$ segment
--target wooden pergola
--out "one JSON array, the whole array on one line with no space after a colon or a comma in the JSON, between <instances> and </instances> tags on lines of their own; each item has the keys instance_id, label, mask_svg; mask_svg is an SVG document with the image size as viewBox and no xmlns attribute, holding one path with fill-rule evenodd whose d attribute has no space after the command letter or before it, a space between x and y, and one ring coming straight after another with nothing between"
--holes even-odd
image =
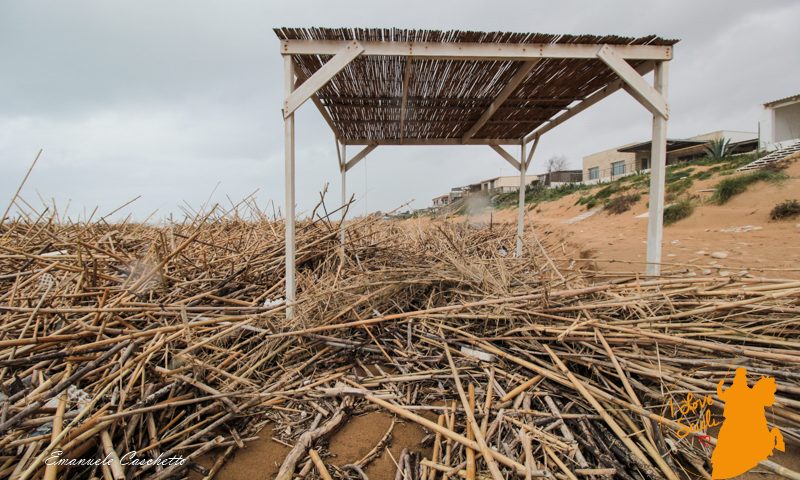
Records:
<instances>
[{"instance_id":1,"label":"wooden pergola","mask_svg":"<svg viewBox=\"0 0 800 480\"><path fill-rule=\"evenodd\" d=\"M284 60L284 88L283 113L285 124L286 291L287 317L292 317L295 298L295 163L294 116L297 109L311 99L336 136L342 191L342 204L346 202L346 172L380 145L488 145L520 172L520 182L517 227L516 256L523 254L525 176L540 136L617 91L625 90L653 114L653 118L646 274L657 275L660 271L666 149L668 63L672 58L675 41L652 36L634 38L611 36L387 29L275 28ZM349 159L346 146L364 146ZM655 73L652 87L642 76L651 71ZM504 146L518 146L518 155L512 154Z\"/></svg>"}]
</instances>

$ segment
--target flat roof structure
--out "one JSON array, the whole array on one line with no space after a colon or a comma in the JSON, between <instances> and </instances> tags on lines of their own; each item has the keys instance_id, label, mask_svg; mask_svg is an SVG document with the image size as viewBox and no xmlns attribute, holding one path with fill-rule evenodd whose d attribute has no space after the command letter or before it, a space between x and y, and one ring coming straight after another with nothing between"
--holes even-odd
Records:
<instances>
[{"instance_id":1,"label":"flat roof structure","mask_svg":"<svg viewBox=\"0 0 800 480\"><path fill-rule=\"evenodd\" d=\"M793 103L800 101L800 94L798 94L767 102L762 105L766 108L773 108Z\"/></svg>"},{"instance_id":2,"label":"flat roof structure","mask_svg":"<svg viewBox=\"0 0 800 480\"><path fill-rule=\"evenodd\" d=\"M617 91L625 90L653 114L652 180L647 253L647 274L656 275L660 272L666 127L669 111L666 95L668 62L672 59L675 41L654 36L636 38L613 36L362 28L276 28L284 61L284 96L286 187L286 286L287 316L292 316L295 299L294 216L294 114L299 107L311 99L335 135L342 182L342 204L346 203L346 172L380 145L488 145L520 172L516 256L523 255L525 176L540 136ZM359 152L348 159L346 146L364 146ZM655 71L652 87L642 76ZM504 146L518 146L519 154L511 154ZM342 225L342 243L347 231Z\"/></svg>"},{"instance_id":3,"label":"flat roof structure","mask_svg":"<svg viewBox=\"0 0 800 480\"><path fill-rule=\"evenodd\" d=\"M701 141L677 139L668 139L666 142L666 151L668 152L705 144L709 141ZM653 142L647 141L617 149L620 152L642 152L651 151Z\"/></svg>"}]
</instances>

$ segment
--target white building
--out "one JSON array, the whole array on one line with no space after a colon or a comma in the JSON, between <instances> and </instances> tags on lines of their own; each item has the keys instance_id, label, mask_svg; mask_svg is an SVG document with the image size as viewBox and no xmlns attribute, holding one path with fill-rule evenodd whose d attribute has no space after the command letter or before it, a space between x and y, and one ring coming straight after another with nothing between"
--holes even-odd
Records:
<instances>
[{"instance_id":1,"label":"white building","mask_svg":"<svg viewBox=\"0 0 800 480\"><path fill-rule=\"evenodd\" d=\"M791 144L800 141L800 94L768 102L764 104L763 119L761 123L761 133L762 147L770 150Z\"/></svg>"},{"instance_id":2,"label":"white building","mask_svg":"<svg viewBox=\"0 0 800 480\"><path fill-rule=\"evenodd\" d=\"M450 204L451 198L449 194L445 194L434 198L432 199L433 207L436 208L440 208L446 206Z\"/></svg>"}]
</instances>

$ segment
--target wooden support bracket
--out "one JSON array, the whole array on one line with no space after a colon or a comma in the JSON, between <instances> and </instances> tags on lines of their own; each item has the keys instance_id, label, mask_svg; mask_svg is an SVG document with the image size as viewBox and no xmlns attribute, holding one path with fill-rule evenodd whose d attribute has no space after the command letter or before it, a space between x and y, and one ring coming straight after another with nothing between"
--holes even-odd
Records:
<instances>
[{"instance_id":1,"label":"wooden support bracket","mask_svg":"<svg viewBox=\"0 0 800 480\"><path fill-rule=\"evenodd\" d=\"M604 45L597 51L597 56L605 63L624 81L626 85L625 89L645 107L655 115L659 115L665 119L669 119L669 109L666 99L656 89L649 85L641 75L629 64L615 52L614 48L608 45Z\"/></svg>"},{"instance_id":2,"label":"wooden support bracket","mask_svg":"<svg viewBox=\"0 0 800 480\"><path fill-rule=\"evenodd\" d=\"M344 171L347 172L352 168L360 161L364 158L378 146L377 144L372 144L367 146L357 153L353 158L346 162L344 166Z\"/></svg>"},{"instance_id":3,"label":"wooden support bracket","mask_svg":"<svg viewBox=\"0 0 800 480\"><path fill-rule=\"evenodd\" d=\"M516 169L519 171L521 170L521 166L520 162L516 159L502 147L498 145L494 144L490 144L489 146L508 162Z\"/></svg>"},{"instance_id":4,"label":"wooden support bracket","mask_svg":"<svg viewBox=\"0 0 800 480\"><path fill-rule=\"evenodd\" d=\"M352 61L364 52L364 48L359 41L353 41L348 43L330 60L299 86L285 98L283 112L285 118L287 118L298 108Z\"/></svg>"}]
</instances>

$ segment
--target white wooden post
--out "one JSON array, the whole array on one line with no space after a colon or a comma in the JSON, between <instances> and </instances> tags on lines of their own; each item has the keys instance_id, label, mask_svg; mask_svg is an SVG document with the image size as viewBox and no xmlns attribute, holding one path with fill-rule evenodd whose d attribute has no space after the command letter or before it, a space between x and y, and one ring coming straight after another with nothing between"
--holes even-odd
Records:
<instances>
[{"instance_id":1,"label":"white wooden post","mask_svg":"<svg viewBox=\"0 0 800 480\"><path fill-rule=\"evenodd\" d=\"M515 254L517 258L522 258L523 248L524 220L525 209L526 175L527 166L526 161L526 145L524 141L521 144L521 150L519 163L520 167L519 170L520 174L519 185L518 213L517 222L517 234Z\"/></svg>"},{"instance_id":2,"label":"white wooden post","mask_svg":"<svg viewBox=\"0 0 800 480\"><path fill-rule=\"evenodd\" d=\"M343 246L345 242L346 233L344 228L344 224L346 212L345 205L347 202L346 179L347 167L346 144L341 144L341 154L342 162L340 166L341 180L341 203L342 209L341 213L340 234L340 242Z\"/></svg>"},{"instance_id":3,"label":"white wooden post","mask_svg":"<svg viewBox=\"0 0 800 480\"><path fill-rule=\"evenodd\" d=\"M666 158L667 115L653 114L653 122L651 152L651 170L648 225L647 246L646 258L647 264L646 271L647 275L660 275L663 234L663 222ZM657 62L654 72L654 87L667 101L668 75L668 62Z\"/></svg>"},{"instance_id":4,"label":"white wooden post","mask_svg":"<svg viewBox=\"0 0 800 480\"><path fill-rule=\"evenodd\" d=\"M285 129L284 137L285 151L285 288L286 318L291 319L294 315L294 305L296 293L295 264L295 162L294 113L284 117ZM294 68L292 59L290 55L284 55L284 96L288 99L294 88ZM283 107L286 108L286 102Z\"/></svg>"}]
</instances>

